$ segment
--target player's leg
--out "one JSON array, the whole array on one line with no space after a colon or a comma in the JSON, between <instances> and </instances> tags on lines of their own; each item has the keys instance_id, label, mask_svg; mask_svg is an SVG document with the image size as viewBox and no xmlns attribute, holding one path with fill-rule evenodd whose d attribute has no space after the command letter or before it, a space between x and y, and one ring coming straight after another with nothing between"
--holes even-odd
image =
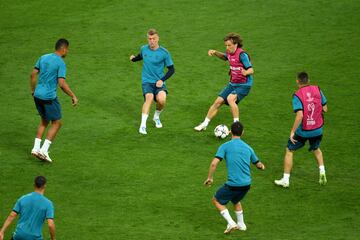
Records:
<instances>
[{"instance_id":1,"label":"player's leg","mask_svg":"<svg viewBox=\"0 0 360 240\"><path fill-rule=\"evenodd\" d=\"M227 221L227 226L224 232L226 234L227 234L236 229L238 229L238 227L234 220L232 218L227 208L226 209L226 204L231 200L233 196L233 193L226 184L218 189L215 195L212 200L212 202L217 209L225 220Z\"/></svg>"},{"instance_id":2,"label":"player's leg","mask_svg":"<svg viewBox=\"0 0 360 240\"><path fill-rule=\"evenodd\" d=\"M309 142L310 146L309 151L313 151L315 157L317 161L319 169L319 184L322 185L326 185L327 182L325 170L323 155L321 150L319 146L322 139L322 135L312 138L309 138Z\"/></svg>"},{"instance_id":3,"label":"player's leg","mask_svg":"<svg viewBox=\"0 0 360 240\"><path fill-rule=\"evenodd\" d=\"M158 92L156 96L156 109L154 115L153 120L155 123L156 128L162 128L162 124L160 120L160 115L164 108L165 107L167 94L165 90L162 90Z\"/></svg>"},{"instance_id":4,"label":"player's leg","mask_svg":"<svg viewBox=\"0 0 360 240\"><path fill-rule=\"evenodd\" d=\"M40 158L39 154L40 152L42 137L49 123L50 122L42 118L41 119L39 126L37 130L36 137L34 141L34 145L32 151L31 149L31 154L36 157L39 158Z\"/></svg>"},{"instance_id":5,"label":"player's leg","mask_svg":"<svg viewBox=\"0 0 360 240\"><path fill-rule=\"evenodd\" d=\"M139 129L139 133L143 134L147 134L146 129L146 124L150 109L152 103L154 98L154 94L152 93L146 93L144 96L144 102L142 108L142 114L140 127Z\"/></svg>"},{"instance_id":6,"label":"player's leg","mask_svg":"<svg viewBox=\"0 0 360 240\"><path fill-rule=\"evenodd\" d=\"M206 129L211 120L217 113L219 109L225 102L223 97L220 96L219 95L209 109L206 117L204 121L199 125L194 128L194 130L199 131L207 130Z\"/></svg>"},{"instance_id":7,"label":"player's leg","mask_svg":"<svg viewBox=\"0 0 360 240\"><path fill-rule=\"evenodd\" d=\"M236 188L238 189L233 189L234 192L233 197L231 201L232 202L234 206L234 210L237 217L237 225L239 230L246 231L247 228L244 221L243 210L242 206L240 202L245 196L249 190L250 188L250 184L249 186L237 187Z\"/></svg>"},{"instance_id":8,"label":"player's leg","mask_svg":"<svg viewBox=\"0 0 360 240\"><path fill-rule=\"evenodd\" d=\"M283 178L274 181L275 184L286 188L289 187L289 183L290 175L293 165L293 157L294 151L295 151L303 147L306 141L306 139L295 135L294 137L297 141L294 145L290 140L289 138L284 158L284 169Z\"/></svg>"},{"instance_id":9,"label":"player's leg","mask_svg":"<svg viewBox=\"0 0 360 240\"><path fill-rule=\"evenodd\" d=\"M239 111L237 103L237 100L238 98L236 93L232 93L228 95L227 99L228 105L229 103L231 114L232 112L233 120L234 122L239 121Z\"/></svg>"},{"instance_id":10,"label":"player's leg","mask_svg":"<svg viewBox=\"0 0 360 240\"><path fill-rule=\"evenodd\" d=\"M45 140L40 150L40 156L41 154L43 160L45 160L49 162L53 162L49 156L48 151L50 146L52 142L55 138L58 132L61 127L61 108L60 104L57 99L54 99L44 105L46 114L45 119L51 121L51 125L47 133L46 139Z\"/></svg>"}]
</instances>

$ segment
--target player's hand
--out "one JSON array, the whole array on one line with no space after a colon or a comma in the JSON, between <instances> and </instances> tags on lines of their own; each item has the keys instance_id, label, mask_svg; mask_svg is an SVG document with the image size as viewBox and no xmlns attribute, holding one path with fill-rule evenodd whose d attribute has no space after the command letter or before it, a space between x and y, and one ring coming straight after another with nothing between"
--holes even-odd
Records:
<instances>
[{"instance_id":1,"label":"player's hand","mask_svg":"<svg viewBox=\"0 0 360 240\"><path fill-rule=\"evenodd\" d=\"M265 166L262 162L258 162L256 165L257 168L261 170L265 170Z\"/></svg>"},{"instance_id":2,"label":"player's hand","mask_svg":"<svg viewBox=\"0 0 360 240\"><path fill-rule=\"evenodd\" d=\"M241 72L243 76L247 76L248 75L246 70L242 68L241 71Z\"/></svg>"},{"instance_id":3,"label":"player's hand","mask_svg":"<svg viewBox=\"0 0 360 240\"><path fill-rule=\"evenodd\" d=\"M213 181L213 179L211 178L207 178L205 182L204 181L204 185L211 187L210 186L212 185Z\"/></svg>"},{"instance_id":4,"label":"player's hand","mask_svg":"<svg viewBox=\"0 0 360 240\"><path fill-rule=\"evenodd\" d=\"M208 52L208 55L211 56L215 55L216 51L217 50L212 50L211 48Z\"/></svg>"},{"instance_id":5,"label":"player's hand","mask_svg":"<svg viewBox=\"0 0 360 240\"><path fill-rule=\"evenodd\" d=\"M78 100L76 96L75 95L72 99L72 105L75 106L78 104Z\"/></svg>"},{"instance_id":6,"label":"player's hand","mask_svg":"<svg viewBox=\"0 0 360 240\"><path fill-rule=\"evenodd\" d=\"M298 141L295 139L294 138L295 133L293 132L291 132L290 134L290 138L289 136L291 142L294 144Z\"/></svg>"},{"instance_id":7,"label":"player's hand","mask_svg":"<svg viewBox=\"0 0 360 240\"><path fill-rule=\"evenodd\" d=\"M0 240L3 240L4 238L4 233L2 232L0 232Z\"/></svg>"},{"instance_id":8,"label":"player's hand","mask_svg":"<svg viewBox=\"0 0 360 240\"><path fill-rule=\"evenodd\" d=\"M158 80L156 83L156 87L159 88L161 88L162 87L164 83L163 80Z\"/></svg>"},{"instance_id":9,"label":"player's hand","mask_svg":"<svg viewBox=\"0 0 360 240\"><path fill-rule=\"evenodd\" d=\"M135 57L136 56L132 55L130 57L130 61L132 61Z\"/></svg>"}]
</instances>

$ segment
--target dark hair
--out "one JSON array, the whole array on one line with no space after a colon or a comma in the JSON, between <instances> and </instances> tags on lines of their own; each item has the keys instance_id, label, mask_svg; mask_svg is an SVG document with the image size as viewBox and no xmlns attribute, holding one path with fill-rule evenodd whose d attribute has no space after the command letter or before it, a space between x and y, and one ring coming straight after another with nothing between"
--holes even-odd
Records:
<instances>
[{"instance_id":1,"label":"dark hair","mask_svg":"<svg viewBox=\"0 0 360 240\"><path fill-rule=\"evenodd\" d=\"M299 74L298 72L297 78L300 84L307 84L309 82L309 78L307 73L305 72L300 72Z\"/></svg>"},{"instance_id":2,"label":"dark hair","mask_svg":"<svg viewBox=\"0 0 360 240\"><path fill-rule=\"evenodd\" d=\"M242 124L241 123L237 121L238 122L234 122L231 126L231 131L232 135L237 136L241 136L243 132L243 128L244 128Z\"/></svg>"},{"instance_id":3,"label":"dark hair","mask_svg":"<svg viewBox=\"0 0 360 240\"><path fill-rule=\"evenodd\" d=\"M149 29L147 33L147 34L151 36L152 35L156 35L154 34L158 35L158 34L157 30L152 28L153 29Z\"/></svg>"},{"instance_id":4,"label":"dark hair","mask_svg":"<svg viewBox=\"0 0 360 240\"><path fill-rule=\"evenodd\" d=\"M56 43L55 46L55 50L59 50L64 47L68 47L69 45L69 41L65 39L61 38L63 39L59 39Z\"/></svg>"},{"instance_id":5,"label":"dark hair","mask_svg":"<svg viewBox=\"0 0 360 240\"><path fill-rule=\"evenodd\" d=\"M231 40L233 44L237 44L238 47L242 47L243 46L242 41L243 41L240 36L239 34L231 32L232 33L228 33L224 38L224 42L230 40Z\"/></svg>"},{"instance_id":6,"label":"dark hair","mask_svg":"<svg viewBox=\"0 0 360 240\"><path fill-rule=\"evenodd\" d=\"M43 188L46 183L46 178L43 176L37 176L34 181L34 184L36 188Z\"/></svg>"}]
</instances>

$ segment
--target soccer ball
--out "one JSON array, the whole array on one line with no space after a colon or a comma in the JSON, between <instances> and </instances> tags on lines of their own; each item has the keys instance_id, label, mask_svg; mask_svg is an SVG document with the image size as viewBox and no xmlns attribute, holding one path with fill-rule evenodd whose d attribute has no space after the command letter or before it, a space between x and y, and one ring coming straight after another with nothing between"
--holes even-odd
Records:
<instances>
[{"instance_id":1,"label":"soccer ball","mask_svg":"<svg viewBox=\"0 0 360 240\"><path fill-rule=\"evenodd\" d=\"M217 128L214 129L214 133L216 137L223 139L227 137L229 134L229 130L226 125L222 124L215 127Z\"/></svg>"}]
</instances>

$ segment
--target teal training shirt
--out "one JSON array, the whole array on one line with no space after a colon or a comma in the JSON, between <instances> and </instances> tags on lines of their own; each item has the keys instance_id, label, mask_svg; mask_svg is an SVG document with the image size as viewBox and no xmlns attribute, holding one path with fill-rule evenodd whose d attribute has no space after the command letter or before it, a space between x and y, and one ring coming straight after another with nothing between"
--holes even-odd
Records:
<instances>
[{"instance_id":1,"label":"teal training shirt","mask_svg":"<svg viewBox=\"0 0 360 240\"><path fill-rule=\"evenodd\" d=\"M302 128L302 122L299 127L297 129L295 133L296 133L296 135L306 138L309 138L319 136L323 134L323 127L313 130L308 131L304 131ZM294 95L292 99L292 103L294 112L296 112L300 110L303 110L303 107L301 102L299 98L295 95ZM321 99L322 103L323 106L327 104L327 100L325 96L322 91L320 91L322 100Z\"/></svg>"},{"instance_id":2,"label":"teal training shirt","mask_svg":"<svg viewBox=\"0 0 360 240\"><path fill-rule=\"evenodd\" d=\"M17 239L26 240L42 240L42 230L43 224L46 219L54 219L54 208L52 202L44 196L36 192L32 192L19 198L14 207L13 210L15 212L19 215L19 218L16 229L13 236L14 240L19 240Z\"/></svg>"},{"instance_id":3,"label":"teal training shirt","mask_svg":"<svg viewBox=\"0 0 360 240\"><path fill-rule=\"evenodd\" d=\"M145 45L141 47L140 54L143 60L142 77L142 83L155 83L159 80L164 77L164 68L173 65L173 62L170 54L165 48L160 46L158 49L154 50L151 49L149 45Z\"/></svg>"},{"instance_id":4,"label":"teal training shirt","mask_svg":"<svg viewBox=\"0 0 360 240\"><path fill-rule=\"evenodd\" d=\"M40 99L45 100L51 100L56 98L57 86L58 82L58 78L66 78L66 64L60 56L55 53L49 53L51 54L46 54L40 57L36 63L35 68L39 70L39 77L38 82L35 89L34 96Z\"/></svg>"},{"instance_id":5,"label":"teal training shirt","mask_svg":"<svg viewBox=\"0 0 360 240\"><path fill-rule=\"evenodd\" d=\"M230 186L246 186L251 184L250 163L256 164L259 160L254 151L251 147L239 138L233 138L233 139L221 145L218 150L215 156L220 160L225 159L228 173L228 178L226 184Z\"/></svg>"}]
</instances>

